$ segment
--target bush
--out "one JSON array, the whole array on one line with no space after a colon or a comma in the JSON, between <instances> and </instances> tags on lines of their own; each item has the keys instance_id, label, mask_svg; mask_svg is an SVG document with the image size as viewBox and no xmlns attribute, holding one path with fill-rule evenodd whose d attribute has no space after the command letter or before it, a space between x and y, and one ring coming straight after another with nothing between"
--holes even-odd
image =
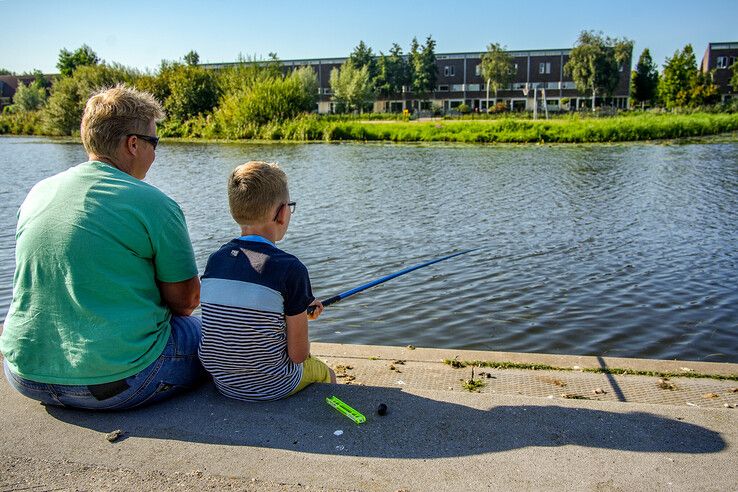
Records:
<instances>
[{"instance_id":1,"label":"bush","mask_svg":"<svg viewBox=\"0 0 738 492\"><path fill-rule=\"evenodd\" d=\"M43 111L43 125L45 133L52 135L70 135L79 132L82 114L86 102L93 93L101 89L114 86L119 83L131 83L135 76L135 72L120 66L101 65L79 66L71 76L58 79L52 87L51 94Z\"/></svg>"},{"instance_id":2,"label":"bush","mask_svg":"<svg viewBox=\"0 0 738 492\"><path fill-rule=\"evenodd\" d=\"M231 138L243 138L248 133L253 133L261 127L275 122L280 123L314 109L317 96L317 79L313 71L307 67L293 71L287 78L275 77L255 82L253 86L225 97L215 114L215 120L225 132L224 136Z\"/></svg>"}]
</instances>

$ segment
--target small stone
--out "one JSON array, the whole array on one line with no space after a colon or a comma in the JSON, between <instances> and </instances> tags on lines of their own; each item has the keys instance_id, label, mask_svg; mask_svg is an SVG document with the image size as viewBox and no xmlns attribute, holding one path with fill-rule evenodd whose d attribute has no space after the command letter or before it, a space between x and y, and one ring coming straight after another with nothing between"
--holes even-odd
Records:
<instances>
[{"instance_id":1,"label":"small stone","mask_svg":"<svg viewBox=\"0 0 738 492\"><path fill-rule=\"evenodd\" d=\"M604 390L603 389L598 387L599 388L595 388L593 391L594 394L599 395L605 394L608 392Z\"/></svg>"},{"instance_id":2,"label":"small stone","mask_svg":"<svg viewBox=\"0 0 738 492\"><path fill-rule=\"evenodd\" d=\"M408 345L407 348L409 350L415 350L416 347L412 345Z\"/></svg>"},{"instance_id":3,"label":"small stone","mask_svg":"<svg viewBox=\"0 0 738 492\"><path fill-rule=\"evenodd\" d=\"M715 393L710 392L712 393L707 393L703 395L704 398L709 399L719 398L720 395Z\"/></svg>"},{"instance_id":4,"label":"small stone","mask_svg":"<svg viewBox=\"0 0 738 492\"><path fill-rule=\"evenodd\" d=\"M106 439L110 442L112 443L116 441L122 437L125 433L122 429L118 429L106 434Z\"/></svg>"},{"instance_id":5,"label":"small stone","mask_svg":"<svg viewBox=\"0 0 738 492\"><path fill-rule=\"evenodd\" d=\"M381 416L387 415L386 414L388 409L386 404L384 403L380 403L377 409L377 414Z\"/></svg>"}]
</instances>

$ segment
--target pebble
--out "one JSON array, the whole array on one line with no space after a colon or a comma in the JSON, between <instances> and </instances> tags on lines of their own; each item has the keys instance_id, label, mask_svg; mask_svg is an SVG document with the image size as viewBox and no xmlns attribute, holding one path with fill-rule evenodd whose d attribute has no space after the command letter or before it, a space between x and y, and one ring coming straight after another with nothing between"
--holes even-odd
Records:
<instances>
[{"instance_id":1,"label":"pebble","mask_svg":"<svg viewBox=\"0 0 738 492\"><path fill-rule=\"evenodd\" d=\"M387 415L386 414L388 409L386 404L382 403L380 403L377 409L377 414L381 416Z\"/></svg>"}]
</instances>

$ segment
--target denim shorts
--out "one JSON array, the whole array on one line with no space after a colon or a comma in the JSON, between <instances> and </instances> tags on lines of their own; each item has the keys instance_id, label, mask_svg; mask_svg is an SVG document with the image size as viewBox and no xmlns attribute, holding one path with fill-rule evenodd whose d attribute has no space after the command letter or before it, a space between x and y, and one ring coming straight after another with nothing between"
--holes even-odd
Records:
<instances>
[{"instance_id":1,"label":"denim shorts","mask_svg":"<svg viewBox=\"0 0 738 492\"><path fill-rule=\"evenodd\" d=\"M13 374L5 360L4 367L5 376L12 387L25 396L49 405L100 410L121 410L151 404L196 387L207 380L208 376L196 355L201 335L201 318L189 316L172 316L171 321L171 334L162 354L149 366L133 376L111 383L96 385L67 385L38 383Z\"/></svg>"}]
</instances>

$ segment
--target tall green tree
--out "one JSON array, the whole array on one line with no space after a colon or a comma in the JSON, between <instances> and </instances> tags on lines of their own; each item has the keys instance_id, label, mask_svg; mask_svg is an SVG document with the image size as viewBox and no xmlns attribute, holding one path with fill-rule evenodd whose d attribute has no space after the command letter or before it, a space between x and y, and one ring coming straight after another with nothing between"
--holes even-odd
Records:
<instances>
[{"instance_id":1,"label":"tall green tree","mask_svg":"<svg viewBox=\"0 0 738 492\"><path fill-rule=\"evenodd\" d=\"M435 89L438 74L437 69L435 51L436 41L429 35L421 48L416 38L412 39L410 54L410 68L412 76L412 87L414 92L418 93L421 97L427 95Z\"/></svg>"},{"instance_id":2,"label":"tall green tree","mask_svg":"<svg viewBox=\"0 0 738 492\"><path fill-rule=\"evenodd\" d=\"M13 97L13 108L15 111L26 112L35 111L41 108L45 103L47 98L46 89L35 81L26 85L20 82Z\"/></svg>"},{"instance_id":3,"label":"tall green tree","mask_svg":"<svg viewBox=\"0 0 738 492\"><path fill-rule=\"evenodd\" d=\"M406 59L403 55L403 50L397 43L393 43L388 55L381 54L378 65L377 87L383 95L388 96L402 92L404 86L410 86L411 82L409 67Z\"/></svg>"},{"instance_id":4,"label":"tall green tree","mask_svg":"<svg viewBox=\"0 0 738 492\"><path fill-rule=\"evenodd\" d=\"M737 61L733 63L731 67L732 71L732 76L730 80L730 84L732 87L733 92L738 92L738 61Z\"/></svg>"},{"instance_id":5,"label":"tall green tree","mask_svg":"<svg viewBox=\"0 0 738 492\"><path fill-rule=\"evenodd\" d=\"M702 73L698 68L695 55L691 44L687 44L681 51L677 50L672 57L667 58L659 85L659 96L667 108L692 107L709 104L714 104L719 98L718 90L713 82L712 73Z\"/></svg>"},{"instance_id":6,"label":"tall green tree","mask_svg":"<svg viewBox=\"0 0 738 492\"><path fill-rule=\"evenodd\" d=\"M481 61L481 73L486 82L486 105L489 110L489 94L490 86L494 91L496 104L498 90L505 87L513 81L515 76L515 67L513 59L499 43L492 43L488 45L487 50L482 56Z\"/></svg>"},{"instance_id":7,"label":"tall green tree","mask_svg":"<svg viewBox=\"0 0 738 492\"><path fill-rule=\"evenodd\" d=\"M652 103L656 100L659 80L659 76L657 66L653 61L648 48L645 48L639 58L636 68L632 73L631 80L631 96L635 102L640 104L644 108L646 103Z\"/></svg>"},{"instance_id":8,"label":"tall green tree","mask_svg":"<svg viewBox=\"0 0 738 492\"><path fill-rule=\"evenodd\" d=\"M366 45L363 41L360 41L349 56L349 60L355 68L361 68L365 66L368 67L369 76L371 81L375 81L379 73L379 70L376 58L371 48Z\"/></svg>"},{"instance_id":9,"label":"tall green tree","mask_svg":"<svg viewBox=\"0 0 738 492\"><path fill-rule=\"evenodd\" d=\"M184 56L184 60L185 64L191 66L195 66L199 64L199 55L196 51L192 50L191 50Z\"/></svg>"},{"instance_id":10,"label":"tall green tree","mask_svg":"<svg viewBox=\"0 0 738 492\"><path fill-rule=\"evenodd\" d=\"M99 64L100 60L96 53L88 45L84 44L82 46L73 52L71 52L65 49L60 50L57 67L63 76L69 76L79 67Z\"/></svg>"},{"instance_id":11,"label":"tall green tree","mask_svg":"<svg viewBox=\"0 0 738 492\"><path fill-rule=\"evenodd\" d=\"M666 59L662 75L659 86L659 96L667 108L672 108L686 106L689 100L689 90L692 79L697 75L697 64L693 49L691 44L687 44L681 51L677 50L672 57Z\"/></svg>"},{"instance_id":12,"label":"tall green tree","mask_svg":"<svg viewBox=\"0 0 738 492\"><path fill-rule=\"evenodd\" d=\"M600 33L592 31L582 31L575 46L572 50L564 69L567 74L571 75L579 91L584 92L592 91L592 110L595 111L595 103L597 94L612 95L618 83L620 68L630 61L632 53L633 42L624 38L620 39L607 37ZM629 66L624 68L630 70Z\"/></svg>"},{"instance_id":13,"label":"tall green tree","mask_svg":"<svg viewBox=\"0 0 738 492\"><path fill-rule=\"evenodd\" d=\"M355 109L363 111L364 106L368 103L372 101L374 96L373 85L370 79L368 65L357 69L349 59L339 68L335 68L331 71L329 79L334 101L344 105L349 113Z\"/></svg>"},{"instance_id":14,"label":"tall green tree","mask_svg":"<svg viewBox=\"0 0 738 492\"><path fill-rule=\"evenodd\" d=\"M0 68L0 75L13 75L15 74L11 71L4 68Z\"/></svg>"}]
</instances>

